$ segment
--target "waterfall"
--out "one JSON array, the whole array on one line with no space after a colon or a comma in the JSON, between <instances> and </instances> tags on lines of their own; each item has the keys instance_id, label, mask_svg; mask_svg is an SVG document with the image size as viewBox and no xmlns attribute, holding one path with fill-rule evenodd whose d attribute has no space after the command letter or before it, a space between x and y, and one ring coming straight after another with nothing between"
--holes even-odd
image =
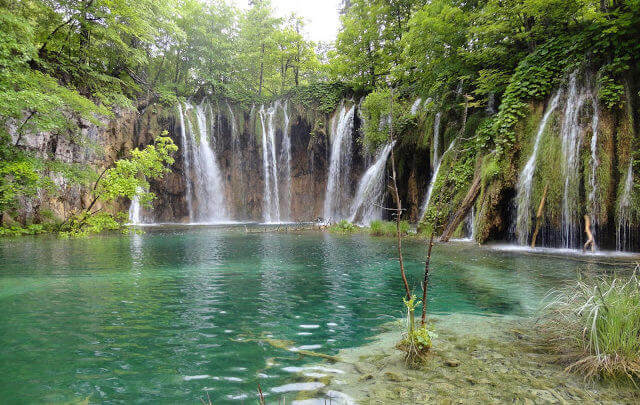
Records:
<instances>
[{"instance_id":1,"label":"waterfall","mask_svg":"<svg viewBox=\"0 0 640 405\"><path fill-rule=\"evenodd\" d=\"M228 101L226 103L230 116L232 135L232 139L234 140L234 144L237 140L238 142L238 131L237 129L235 115L231 106Z\"/></svg>"},{"instance_id":2,"label":"waterfall","mask_svg":"<svg viewBox=\"0 0 640 405\"><path fill-rule=\"evenodd\" d=\"M224 194L224 186L221 173L216 156L211 146L211 142L214 141L213 136L208 136L209 133L205 111L202 105L192 106L187 103L185 112L191 110L195 112L197 129L188 118L187 125L191 138L190 146L183 151L185 158L185 169L189 166L187 173L187 188L190 217L190 221L211 223L223 221L228 219ZM197 201L197 210L193 211L193 200ZM185 120L181 116L181 124ZM187 141L186 134L183 141ZM211 128L211 135L213 134L213 128ZM186 162L191 160L188 166Z\"/></svg>"},{"instance_id":3,"label":"waterfall","mask_svg":"<svg viewBox=\"0 0 640 405\"><path fill-rule=\"evenodd\" d=\"M367 225L373 221L382 217L382 205L385 188L385 171L387 159L395 144L395 140L383 148L378 154L375 162L365 173L360 180L356 194L351 209L350 222L356 222Z\"/></svg>"},{"instance_id":4,"label":"waterfall","mask_svg":"<svg viewBox=\"0 0 640 405\"><path fill-rule=\"evenodd\" d=\"M576 222L576 214L578 211L579 175L578 171L579 167L579 152L582 142L581 129L579 123L579 114L584 102L585 98L583 93L579 91L577 84L576 74L575 72L570 75L569 89L564 114L564 118L561 131L562 143L562 150L564 157L564 177L565 181L562 208L562 234L563 244L565 248L570 248L576 246L578 242L578 230L579 226Z\"/></svg>"},{"instance_id":5,"label":"waterfall","mask_svg":"<svg viewBox=\"0 0 640 405\"><path fill-rule=\"evenodd\" d=\"M184 115L181 102L178 105L180 119L182 147L182 151L184 170L186 189L186 197L189 220L189 222L193 222L193 211L192 190L190 178L191 174L191 165L190 160L188 143L186 133L186 129Z\"/></svg>"},{"instance_id":6,"label":"waterfall","mask_svg":"<svg viewBox=\"0 0 640 405\"><path fill-rule=\"evenodd\" d=\"M129 220L129 224L133 225L137 225L142 223L142 210L140 202L139 195L136 193L131 200L131 204L130 205L128 214Z\"/></svg>"},{"instance_id":7,"label":"waterfall","mask_svg":"<svg viewBox=\"0 0 640 405\"><path fill-rule=\"evenodd\" d=\"M324 220L330 222L345 218L348 214L348 204L350 193L350 177L352 154L352 140L354 121L355 105L348 109L343 105L338 116L333 118L332 133L332 143L328 178L324 204Z\"/></svg>"},{"instance_id":8,"label":"waterfall","mask_svg":"<svg viewBox=\"0 0 640 405\"><path fill-rule=\"evenodd\" d=\"M474 241L475 239L475 205L473 205L470 212L467 225L468 233L467 233L469 241Z\"/></svg>"},{"instance_id":9,"label":"waterfall","mask_svg":"<svg viewBox=\"0 0 640 405\"><path fill-rule=\"evenodd\" d=\"M528 240L531 224L531 214L530 210L531 198L531 191L534 173L535 173L538 150L548 120L557 107L560 96L559 91L552 99L544 115L537 132L533 150L531 155L520 175L518 180L516 201L517 205L516 232L519 244L526 245Z\"/></svg>"},{"instance_id":10,"label":"waterfall","mask_svg":"<svg viewBox=\"0 0 640 405\"><path fill-rule=\"evenodd\" d=\"M422 219L426 213L430 202L435 184L441 165L443 159L446 154L451 150L455 143L455 138L451 143L447 149L443 154L441 159L437 160L437 163L434 169L427 192L425 199L421 208L419 218Z\"/></svg>"},{"instance_id":11,"label":"waterfall","mask_svg":"<svg viewBox=\"0 0 640 405\"><path fill-rule=\"evenodd\" d=\"M591 190L588 196L589 200L591 223L591 231L595 240L596 235L597 215L598 206L597 205L597 181L596 177L597 173L597 168L599 164L597 153L598 132L599 120L599 110L597 96L592 93L592 101L594 110L593 114L591 127L592 131L591 145L591 172L589 181Z\"/></svg>"},{"instance_id":12,"label":"waterfall","mask_svg":"<svg viewBox=\"0 0 640 405\"><path fill-rule=\"evenodd\" d=\"M436 168L435 167L439 166L439 158L438 154L439 140L439 136L441 121L441 114L439 111L435 116L434 122L433 135L433 150L432 163L432 167Z\"/></svg>"},{"instance_id":13,"label":"waterfall","mask_svg":"<svg viewBox=\"0 0 640 405\"><path fill-rule=\"evenodd\" d=\"M282 139L282 144L280 157L281 165L284 177L284 194L283 196L285 205L284 209L285 213L285 218L289 220L291 219L291 201L292 197L291 190L291 142L289 125L290 121L290 118L288 114L288 100L283 104L284 123Z\"/></svg>"},{"instance_id":14,"label":"waterfall","mask_svg":"<svg viewBox=\"0 0 640 405\"><path fill-rule=\"evenodd\" d=\"M263 161L264 183L263 217L265 222L280 222L280 215L278 183L278 168L276 156L275 127L274 119L279 102L275 102L273 106L269 107L266 112L263 105L259 111L262 129L262 151Z\"/></svg>"},{"instance_id":15,"label":"waterfall","mask_svg":"<svg viewBox=\"0 0 640 405\"><path fill-rule=\"evenodd\" d=\"M631 192L634 184L633 175L633 161L631 158L628 168L624 185L623 191L618 204L618 213L616 235L616 250L621 251L625 250L629 238L631 219Z\"/></svg>"},{"instance_id":16,"label":"waterfall","mask_svg":"<svg viewBox=\"0 0 640 405\"><path fill-rule=\"evenodd\" d=\"M411 108L410 113L412 115L416 115L421 105L422 101L422 99L421 98L417 98L414 102Z\"/></svg>"}]
</instances>

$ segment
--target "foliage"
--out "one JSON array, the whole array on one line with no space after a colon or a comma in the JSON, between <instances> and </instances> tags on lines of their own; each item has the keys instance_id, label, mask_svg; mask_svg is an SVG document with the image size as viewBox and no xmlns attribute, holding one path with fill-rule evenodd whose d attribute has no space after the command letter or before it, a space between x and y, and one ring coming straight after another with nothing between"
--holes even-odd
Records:
<instances>
[{"instance_id":1,"label":"foliage","mask_svg":"<svg viewBox=\"0 0 640 405\"><path fill-rule=\"evenodd\" d=\"M341 220L341 221L329 227L329 231L333 233L344 234L348 234L356 232L359 228L354 224L353 224L346 220Z\"/></svg>"},{"instance_id":2,"label":"foliage","mask_svg":"<svg viewBox=\"0 0 640 405\"><path fill-rule=\"evenodd\" d=\"M546 329L557 336L555 345L570 361L568 369L583 373L588 377L598 376L610 379L630 379L636 383L640 378L640 280L637 267L631 276L598 277L594 279L580 280L576 285L559 292L545 308Z\"/></svg>"},{"instance_id":3,"label":"foliage","mask_svg":"<svg viewBox=\"0 0 640 405\"><path fill-rule=\"evenodd\" d=\"M362 104L362 114L364 118L363 131L365 145L374 150L379 147L389 142L390 124L391 95L389 90L385 88L371 92L365 98ZM410 114L410 108L408 108L406 100L402 100L394 93L393 104L393 128L394 134L405 134L416 125L416 117Z\"/></svg>"},{"instance_id":4,"label":"foliage","mask_svg":"<svg viewBox=\"0 0 640 405\"><path fill-rule=\"evenodd\" d=\"M373 236L397 236L397 227L395 222L387 221L375 220L370 223L369 228L369 234ZM400 223L400 232L402 236L407 235L410 229L410 225L408 221L402 220Z\"/></svg>"},{"instance_id":5,"label":"foliage","mask_svg":"<svg viewBox=\"0 0 640 405\"><path fill-rule=\"evenodd\" d=\"M120 229L123 225L126 218L122 213L112 214L95 208L96 203L107 204L123 197L131 199L137 195L142 204L149 206L155 195L149 191L148 179L159 179L171 169L167 168L175 162L172 155L178 149L170 137L160 136L155 139L155 143L141 150L136 148L131 152L130 157L117 160L112 167L108 168L100 175L95 184L92 193L93 199L87 208L73 215L61 229L61 236L85 236L92 233L98 233L103 231Z\"/></svg>"},{"instance_id":6,"label":"foliage","mask_svg":"<svg viewBox=\"0 0 640 405\"><path fill-rule=\"evenodd\" d=\"M406 331L403 335L403 337L396 347L405 353L405 363L411 368L419 368L424 362L428 353L432 346L432 340L437 336L426 324L422 325L417 329L415 325L415 310L422 302L413 294L410 299L403 298L404 303L407 310L407 320Z\"/></svg>"},{"instance_id":7,"label":"foliage","mask_svg":"<svg viewBox=\"0 0 640 405\"><path fill-rule=\"evenodd\" d=\"M29 235L33 235L40 234L46 232L45 227L41 224L32 224L25 227L19 226L4 227L0 227L0 236L7 237Z\"/></svg>"},{"instance_id":8,"label":"foliage","mask_svg":"<svg viewBox=\"0 0 640 405\"><path fill-rule=\"evenodd\" d=\"M292 101L304 107L309 108L315 107L317 111L324 114L328 114L334 111L340 102L345 96L348 90L344 84L340 83L313 83L309 85L297 87L290 91L289 95Z\"/></svg>"}]
</instances>

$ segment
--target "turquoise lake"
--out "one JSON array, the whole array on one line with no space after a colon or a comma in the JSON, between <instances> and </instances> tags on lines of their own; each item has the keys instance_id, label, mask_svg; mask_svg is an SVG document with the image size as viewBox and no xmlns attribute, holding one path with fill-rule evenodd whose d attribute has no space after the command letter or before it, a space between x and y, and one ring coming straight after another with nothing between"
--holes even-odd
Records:
<instances>
[{"instance_id":1,"label":"turquoise lake","mask_svg":"<svg viewBox=\"0 0 640 405\"><path fill-rule=\"evenodd\" d=\"M402 289L393 239L347 236L300 231L288 233L245 233L244 228L224 229L205 227L149 228L143 235L93 237L79 240L66 240L49 237L0 240L0 403L63 403L88 399L92 403L199 403L208 395L214 403L255 403L257 383L272 398L286 397L288 404L297 394L298 370L319 359L301 358L296 349L335 354L339 349L360 345L379 332L378 326L403 316ZM576 277L577 269L615 270L600 258L574 260L566 257L498 251L458 242L435 247L429 297L429 313L455 313L533 315L548 291ZM405 244L406 266L412 286L418 293L425 252L425 242L406 240ZM260 339L265 337L291 341L290 350L280 349Z\"/></svg>"}]
</instances>

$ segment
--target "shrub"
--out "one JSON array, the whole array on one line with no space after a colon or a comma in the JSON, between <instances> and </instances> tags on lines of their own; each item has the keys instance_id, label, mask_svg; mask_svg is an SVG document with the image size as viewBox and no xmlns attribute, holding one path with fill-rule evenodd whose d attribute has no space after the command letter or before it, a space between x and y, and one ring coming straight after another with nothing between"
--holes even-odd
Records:
<instances>
[{"instance_id":1,"label":"shrub","mask_svg":"<svg viewBox=\"0 0 640 405\"><path fill-rule=\"evenodd\" d=\"M371 222L370 227L370 235L375 236L383 236L384 234L384 226L383 221L379 220L375 220Z\"/></svg>"},{"instance_id":2,"label":"shrub","mask_svg":"<svg viewBox=\"0 0 640 405\"><path fill-rule=\"evenodd\" d=\"M564 353L569 362L567 369L583 373L588 377L598 376L610 379L631 379L634 383L640 379L640 282L637 269L631 277L603 277L592 280L580 281L574 286L558 293L555 297L545 308L546 321L544 325L546 330L556 337L553 342L556 349Z\"/></svg>"},{"instance_id":3,"label":"shrub","mask_svg":"<svg viewBox=\"0 0 640 405\"><path fill-rule=\"evenodd\" d=\"M358 230L358 227L355 225L346 220L341 220L341 221L329 227L329 231L335 233L345 234L352 233Z\"/></svg>"},{"instance_id":4,"label":"shrub","mask_svg":"<svg viewBox=\"0 0 640 405\"><path fill-rule=\"evenodd\" d=\"M405 361L408 367L413 368L419 368L425 362L426 357L432 346L432 339L438 336L423 323L419 328L415 324L415 309L422 303L414 294L409 300L403 298L407 313L406 332L403 333L402 340L397 344L396 348L404 352Z\"/></svg>"},{"instance_id":5,"label":"shrub","mask_svg":"<svg viewBox=\"0 0 640 405\"><path fill-rule=\"evenodd\" d=\"M369 227L369 232L371 236L396 236L397 231L396 222L376 220L372 221ZM407 235L410 229L410 225L408 221L400 221L400 231L402 235Z\"/></svg>"}]
</instances>

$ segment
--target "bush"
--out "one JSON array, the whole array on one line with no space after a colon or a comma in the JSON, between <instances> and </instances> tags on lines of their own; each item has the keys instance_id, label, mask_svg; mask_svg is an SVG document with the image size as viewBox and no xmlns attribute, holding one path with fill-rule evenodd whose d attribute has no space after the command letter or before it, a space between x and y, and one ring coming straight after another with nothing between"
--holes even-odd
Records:
<instances>
[{"instance_id":1,"label":"bush","mask_svg":"<svg viewBox=\"0 0 640 405\"><path fill-rule=\"evenodd\" d=\"M432 346L432 341L437 335L424 324L416 328L415 319L415 310L421 303L414 294L409 300L403 298L407 313L406 331L402 336L402 340L397 344L396 348L404 352L405 361L408 367L416 369L420 367L426 360L428 354Z\"/></svg>"},{"instance_id":2,"label":"bush","mask_svg":"<svg viewBox=\"0 0 640 405\"><path fill-rule=\"evenodd\" d=\"M335 233L345 234L352 233L358 230L357 226L351 223L346 220L341 220L341 221L329 227L329 231Z\"/></svg>"},{"instance_id":3,"label":"bush","mask_svg":"<svg viewBox=\"0 0 640 405\"><path fill-rule=\"evenodd\" d=\"M397 232L396 222L376 220L372 221L369 227L369 234L372 236L396 236ZM400 221L400 231L402 235L407 235L410 229L410 225L408 221Z\"/></svg>"},{"instance_id":4,"label":"bush","mask_svg":"<svg viewBox=\"0 0 640 405\"><path fill-rule=\"evenodd\" d=\"M383 236L384 234L384 225L383 221L379 220L375 220L370 223L370 232L369 232L371 236Z\"/></svg>"},{"instance_id":5,"label":"bush","mask_svg":"<svg viewBox=\"0 0 640 405\"><path fill-rule=\"evenodd\" d=\"M587 281L579 281L576 285L561 292L545 307L546 322L544 324L545 329L555 336L553 340L555 348L564 354L569 361L567 369L583 373L588 377L598 376L610 379L631 379L634 383L640 379L640 282L637 269L631 277L603 277Z\"/></svg>"}]
</instances>

